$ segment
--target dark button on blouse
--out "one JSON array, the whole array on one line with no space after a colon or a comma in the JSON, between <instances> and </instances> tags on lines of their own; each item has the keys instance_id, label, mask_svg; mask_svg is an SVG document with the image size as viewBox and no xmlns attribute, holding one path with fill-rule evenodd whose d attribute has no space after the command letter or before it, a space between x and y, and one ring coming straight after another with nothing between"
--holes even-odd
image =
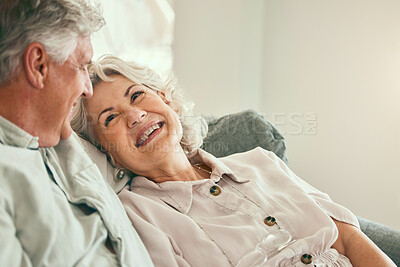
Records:
<instances>
[{"instance_id":1,"label":"dark button on blouse","mask_svg":"<svg viewBox=\"0 0 400 267\"><path fill-rule=\"evenodd\" d=\"M217 185L212 186L210 189L210 193L214 196L218 196L221 192L221 188Z\"/></svg>"},{"instance_id":2,"label":"dark button on blouse","mask_svg":"<svg viewBox=\"0 0 400 267\"><path fill-rule=\"evenodd\" d=\"M301 262L307 265L308 264L312 263L312 256L309 254L303 254L301 258Z\"/></svg>"},{"instance_id":3,"label":"dark button on blouse","mask_svg":"<svg viewBox=\"0 0 400 267\"><path fill-rule=\"evenodd\" d=\"M276 219L274 218L275 217L269 216L264 219L264 223L269 226L272 226L276 224Z\"/></svg>"}]
</instances>

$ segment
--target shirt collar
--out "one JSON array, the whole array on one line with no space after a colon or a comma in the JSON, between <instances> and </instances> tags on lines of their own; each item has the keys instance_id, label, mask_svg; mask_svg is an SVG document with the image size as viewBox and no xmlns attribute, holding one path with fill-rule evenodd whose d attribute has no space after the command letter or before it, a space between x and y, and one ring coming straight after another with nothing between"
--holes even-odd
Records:
<instances>
[{"instance_id":1,"label":"shirt collar","mask_svg":"<svg viewBox=\"0 0 400 267\"><path fill-rule=\"evenodd\" d=\"M218 182L222 176L222 175L226 175L227 176L234 181L239 183L243 183L248 181L249 180L245 179L239 177L235 175L233 171L227 166L222 161L211 154L201 149L198 149L187 156L189 160L192 165L196 164L200 164L203 163L210 167L212 171L210 178L216 182Z\"/></svg>"},{"instance_id":2,"label":"shirt collar","mask_svg":"<svg viewBox=\"0 0 400 267\"><path fill-rule=\"evenodd\" d=\"M38 137L34 137L0 115L0 142L6 145L18 147L23 148L33 149L37 150L39 146Z\"/></svg>"},{"instance_id":3,"label":"shirt collar","mask_svg":"<svg viewBox=\"0 0 400 267\"><path fill-rule=\"evenodd\" d=\"M176 209L180 212L186 214L189 212L193 199L193 186L206 183L210 183L211 187L214 183L218 183L222 176L225 178L229 178L238 183L243 183L248 182L248 179L244 179L237 176L220 160L203 150L199 149L187 156L192 165L193 164L203 163L210 167L212 171L210 179L206 179L194 181L169 181L158 184L142 176L134 177L131 183L131 191L148 196L156 197Z\"/></svg>"}]
</instances>

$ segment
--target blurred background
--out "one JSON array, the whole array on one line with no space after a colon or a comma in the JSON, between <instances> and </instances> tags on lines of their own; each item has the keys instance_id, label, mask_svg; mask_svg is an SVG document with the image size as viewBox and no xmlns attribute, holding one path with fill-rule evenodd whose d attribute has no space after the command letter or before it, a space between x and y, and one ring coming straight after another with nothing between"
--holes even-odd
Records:
<instances>
[{"instance_id":1,"label":"blurred background","mask_svg":"<svg viewBox=\"0 0 400 267\"><path fill-rule=\"evenodd\" d=\"M173 71L190 99L196 103L197 114L220 116L251 108L262 114L279 129L286 139L289 164L292 170L302 178L319 189L329 194L333 200L347 207L359 216L400 229L400 68L400 0L337 0L333 1L313 0L124 0L117 1L101 0L107 24L93 39L95 58L105 53L112 53L126 60L134 60L150 66L164 76Z\"/></svg>"}]
</instances>

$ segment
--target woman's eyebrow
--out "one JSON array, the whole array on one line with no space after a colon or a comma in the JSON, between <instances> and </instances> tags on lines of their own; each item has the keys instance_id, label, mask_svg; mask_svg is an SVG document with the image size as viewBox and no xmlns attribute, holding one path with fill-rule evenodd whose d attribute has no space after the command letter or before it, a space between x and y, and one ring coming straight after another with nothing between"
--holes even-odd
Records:
<instances>
[{"instance_id":1,"label":"woman's eyebrow","mask_svg":"<svg viewBox=\"0 0 400 267\"><path fill-rule=\"evenodd\" d=\"M98 122L100 117L103 113L114 110L114 107L110 107L105 109L99 114L98 118Z\"/></svg>"},{"instance_id":2,"label":"woman's eyebrow","mask_svg":"<svg viewBox=\"0 0 400 267\"><path fill-rule=\"evenodd\" d=\"M134 86L140 86L140 84L134 84L130 86L129 86L126 91L125 90L124 97L125 97L129 96L131 88Z\"/></svg>"}]
</instances>

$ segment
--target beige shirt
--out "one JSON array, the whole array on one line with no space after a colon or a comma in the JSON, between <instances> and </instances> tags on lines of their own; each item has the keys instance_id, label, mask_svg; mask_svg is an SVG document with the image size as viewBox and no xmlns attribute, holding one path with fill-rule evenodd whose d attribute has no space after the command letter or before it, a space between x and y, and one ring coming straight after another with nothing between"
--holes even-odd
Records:
<instances>
[{"instance_id":1,"label":"beige shirt","mask_svg":"<svg viewBox=\"0 0 400 267\"><path fill-rule=\"evenodd\" d=\"M251 151L218 159L200 149L189 157L192 163L203 162L212 168L211 178L198 181L185 182L181 181L173 181L157 184L143 177L135 177L130 186L122 190L119 195L132 222L146 246L156 266L220 266L305 266L303 262L312 261L312 266L351 266L350 261L331 247L338 237L337 228L330 217L359 227L357 219L349 210L331 201L329 196L317 190L298 177L274 154L260 148Z\"/></svg>"}]
</instances>

